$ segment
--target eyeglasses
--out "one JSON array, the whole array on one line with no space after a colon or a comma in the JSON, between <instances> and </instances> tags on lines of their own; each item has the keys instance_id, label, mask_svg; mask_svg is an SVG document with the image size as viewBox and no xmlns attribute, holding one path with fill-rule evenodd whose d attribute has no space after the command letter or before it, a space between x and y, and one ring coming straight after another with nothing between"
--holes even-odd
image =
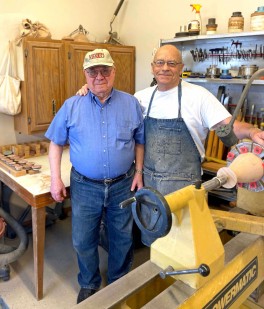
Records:
<instances>
[{"instance_id":1,"label":"eyeglasses","mask_svg":"<svg viewBox=\"0 0 264 309\"><path fill-rule=\"evenodd\" d=\"M93 78L97 77L100 71L100 74L104 77L109 77L112 71L112 67L107 67L100 70L92 69L86 69L86 71L89 76L89 77Z\"/></svg>"},{"instance_id":2,"label":"eyeglasses","mask_svg":"<svg viewBox=\"0 0 264 309\"><path fill-rule=\"evenodd\" d=\"M168 67L175 68L178 64L182 64L181 62L177 62L172 60L168 61L162 60L157 60L152 62L154 63L156 67L163 67L166 63Z\"/></svg>"}]
</instances>

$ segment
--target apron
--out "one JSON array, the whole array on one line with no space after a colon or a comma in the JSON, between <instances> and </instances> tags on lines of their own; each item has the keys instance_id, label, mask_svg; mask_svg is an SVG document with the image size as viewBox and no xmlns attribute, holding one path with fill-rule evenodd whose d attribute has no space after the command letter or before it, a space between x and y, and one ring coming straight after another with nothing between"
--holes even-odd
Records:
<instances>
[{"instance_id":1,"label":"apron","mask_svg":"<svg viewBox=\"0 0 264 309\"><path fill-rule=\"evenodd\" d=\"M152 187L164 195L173 192L191 184L201 179L201 156L185 123L181 115L181 103L182 87L180 82L178 88L178 118L172 119L158 119L149 117L150 110L152 105L153 99L157 90L157 86L152 95L146 116L144 120L145 132L145 144L144 167L144 186L148 187ZM155 211L148 206L142 205L141 211L142 219L146 226L156 229L163 222L158 222L159 214L155 215ZM148 246L155 240L148 236L142 233L142 242Z\"/></svg>"}]
</instances>

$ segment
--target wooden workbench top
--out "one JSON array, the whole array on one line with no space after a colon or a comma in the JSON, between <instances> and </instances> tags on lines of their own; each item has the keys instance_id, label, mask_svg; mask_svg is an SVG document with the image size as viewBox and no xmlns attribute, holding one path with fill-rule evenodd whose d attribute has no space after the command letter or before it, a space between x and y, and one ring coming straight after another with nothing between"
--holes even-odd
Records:
<instances>
[{"instance_id":1,"label":"wooden workbench top","mask_svg":"<svg viewBox=\"0 0 264 309\"><path fill-rule=\"evenodd\" d=\"M33 174L28 174L18 177L14 176L4 169L0 168L0 179L21 197L25 199L31 206L43 206L43 204L49 201L52 202L53 201L50 195L50 171L48 155L42 155L44 156L32 157L28 160L42 166L39 173ZM70 175L71 165L69 157L69 148L67 148L63 151L61 164L62 168L61 169L62 179L66 188L70 186ZM48 201L47 198L48 194L49 196Z\"/></svg>"}]
</instances>

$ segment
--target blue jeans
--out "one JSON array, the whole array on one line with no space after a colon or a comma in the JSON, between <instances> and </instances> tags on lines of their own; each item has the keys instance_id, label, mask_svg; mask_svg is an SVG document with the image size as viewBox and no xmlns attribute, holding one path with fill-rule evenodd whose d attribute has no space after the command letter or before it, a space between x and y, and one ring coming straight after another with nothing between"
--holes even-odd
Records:
<instances>
[{"instance_id":1,"label":"blue jeans","mask_svg":"<svg viewBox=\"0 0 264 309\"><path fill-rule=\"evenodd\" d=\"M107 223L108 243L108 266L107 277L108 285L129 272L132 264L133 256L133 238L132 234L133 220L131 206L120 210L119 203L135 195L130 190L134 173L134 167L132 167L125 178L116 182L110 184L96 183L89 180L80 174L73 168L71 172L71 181L70 185L71 191L72 217L72 236L74 249L76 250L79 268L78 280L80 287L98 290L101 284L101 277L99 267L99 255L98 251L99 235L100 226L103 212Z\"/></svg>"}]
</instances>

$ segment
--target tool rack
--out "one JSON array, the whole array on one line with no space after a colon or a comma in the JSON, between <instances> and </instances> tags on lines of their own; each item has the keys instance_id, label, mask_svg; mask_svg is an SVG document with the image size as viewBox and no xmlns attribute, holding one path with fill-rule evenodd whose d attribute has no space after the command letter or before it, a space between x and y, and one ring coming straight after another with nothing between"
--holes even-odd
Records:
<instances>
[{"instance_id":1,"label":"tool rack","mask_svg":"<svg viewBox=\"0 0 264 309\"><path fill-rule=\"evenodd\" d=\"M186 68L190 69L194 72L205 72L205 68L213 64L217 64L220 69L228 69L242 65L257 64L259 68L263 67L264 53L264 31L255 31L251 32L232 33L210 35L188 36L179 38L167 39L160 39L160 45L171 44L175 45L182 53L183 60ZM236 80L235 83L244 83L244 80Z\"/></svg>"}]
</instances>

